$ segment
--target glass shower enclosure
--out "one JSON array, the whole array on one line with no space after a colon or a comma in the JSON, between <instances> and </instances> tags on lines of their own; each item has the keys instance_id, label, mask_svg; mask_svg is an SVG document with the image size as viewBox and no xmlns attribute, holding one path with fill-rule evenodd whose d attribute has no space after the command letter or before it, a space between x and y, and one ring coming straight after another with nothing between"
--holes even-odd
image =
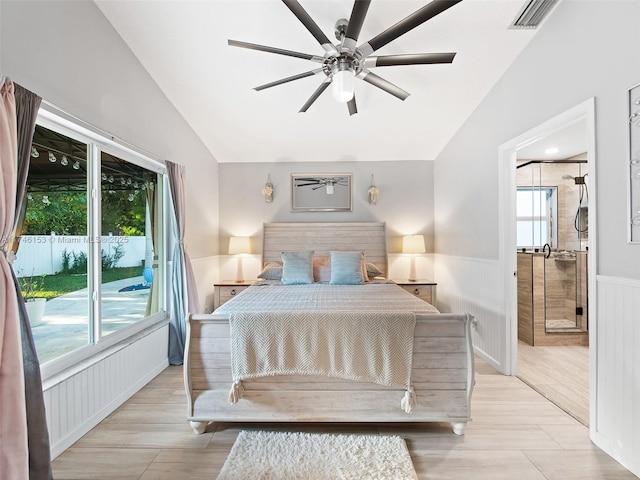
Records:
<instances>
[{"instance_id":1,"label":"glass shower enclosure","mask_svg":"<svg viewBox=\"0 0 640 480\"><path fill-rule=\"evenodd\" d=\"M588 329L587 302L588 211L589 207L587 160L529 161L521 162L517 167L517 221L519 316L521 304L525 313L531 311L531 344L544 344L544 339L549 334L585 333ZM519 328L525 328L529 319L519 319Z\"/></svg>"}]
</instances>

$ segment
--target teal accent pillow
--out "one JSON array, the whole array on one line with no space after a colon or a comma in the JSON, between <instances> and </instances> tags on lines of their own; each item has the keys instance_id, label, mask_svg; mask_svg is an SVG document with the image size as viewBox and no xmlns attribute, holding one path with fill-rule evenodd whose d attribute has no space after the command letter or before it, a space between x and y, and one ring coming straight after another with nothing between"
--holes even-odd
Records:
<instances>
[{"instance_id":1,"label":"teal accent pillow","mask_svg":"<svg viewBox=\"0 0 640 480\"><path fill-rule=\"evenodd\" d=\"M282 252L282 262L283 264L281 284L286 285L309 284L313 283L313 270L312 263L313 251L306 251L302 252Z\"/></svg>"},{"instance_id":2,"label":"teal accent pillow","mask_svg":"<svg viewBox=\"0 0 640 480\"><path fill-rule=\"evenodd\" d=\"M363 272L363 252L335 251L330 252L331 262L331 273L330 284L335 285L360 285L365 283Z\"/></svg>"}]
</instances>

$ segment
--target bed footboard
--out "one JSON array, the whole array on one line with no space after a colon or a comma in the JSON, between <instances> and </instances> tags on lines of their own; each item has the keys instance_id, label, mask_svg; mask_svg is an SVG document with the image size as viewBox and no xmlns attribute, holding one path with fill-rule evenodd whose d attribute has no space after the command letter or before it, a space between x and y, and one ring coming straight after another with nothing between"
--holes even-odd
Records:
<instances>
[{"instance_id":1,"label":"bed footboard","mask_svg":"<svg viewBox=\"0 0 640 480\"><path fill-rule=\"evenodd\" d=\"M188 420L196 434L203 433L209 423L216 422L450 422L455 434L462 435L470 417L470 401L474 383L474 361L470 331L471 316L467 314L416 314L413 356L412 379L417 401L412 414L405 413L400 407L402 392L393 388L367 383L316 376L297 375L275 376L243 381L245 391L242 399L237 404L229 404L228 397L232 382L228 320L204 313L187 317L187 340L185 348L184 377L188 403Z\"/></svg>"}]
</instances>

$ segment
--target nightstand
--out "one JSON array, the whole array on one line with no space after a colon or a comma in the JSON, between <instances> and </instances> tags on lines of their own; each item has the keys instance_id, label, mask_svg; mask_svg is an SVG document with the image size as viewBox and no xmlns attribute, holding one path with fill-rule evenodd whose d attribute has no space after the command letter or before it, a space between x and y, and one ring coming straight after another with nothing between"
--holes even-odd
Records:
<instances>
[{"instance_id":1,"label":"nightstand","mask_svg":"<svg viewBox=\"0 0 640 480\"><path fill-rule=\"evenodd\" d=\"M429 280L418 280L414 281L404 280L392 280L397 284L408 292L429 303L435 306L436 300L436 289L437 283Z\"/></svg>"},{"instance_id":2,"label":"nightstand","mask_svg":"<svg viewBox=\"0 0 640 480\"><path fill-rule=\"evenodd\" d=\"M241 282L231 281L224 281L214 284L214 310L216 309L226 302L251 285L253 281L246 280Z\"/></svg>"}]
</instances>

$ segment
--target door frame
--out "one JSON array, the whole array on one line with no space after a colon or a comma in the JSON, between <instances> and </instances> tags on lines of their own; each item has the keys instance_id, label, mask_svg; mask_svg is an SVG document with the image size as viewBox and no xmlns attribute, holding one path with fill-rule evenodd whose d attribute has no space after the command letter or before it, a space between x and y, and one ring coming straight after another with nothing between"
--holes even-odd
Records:
<instances>
[{"instance_id":1,"label":"door frame","mask_svg":"<svg viewBox=\"0 0 640 480\"><path fill-rule=\"evenodd\" d=\"M518 325L517 312L517 288L516 201L516 165L517 151L577 121L586 120L587 153L589 200L591 208L589 210L589 229L591 233L588 238L588 290L590 389L589 387L590 407L590 424L595 426L596 400L597 305L596 278L597 255L596 190L597 182L595 132L595 98L591 98L521 134L499 147L499 230L500 244L499 253L504 282L504 309L507 319L505 344L506 358L506 374L514 376L517 372Z\"/></svg>"}]
</instances>

